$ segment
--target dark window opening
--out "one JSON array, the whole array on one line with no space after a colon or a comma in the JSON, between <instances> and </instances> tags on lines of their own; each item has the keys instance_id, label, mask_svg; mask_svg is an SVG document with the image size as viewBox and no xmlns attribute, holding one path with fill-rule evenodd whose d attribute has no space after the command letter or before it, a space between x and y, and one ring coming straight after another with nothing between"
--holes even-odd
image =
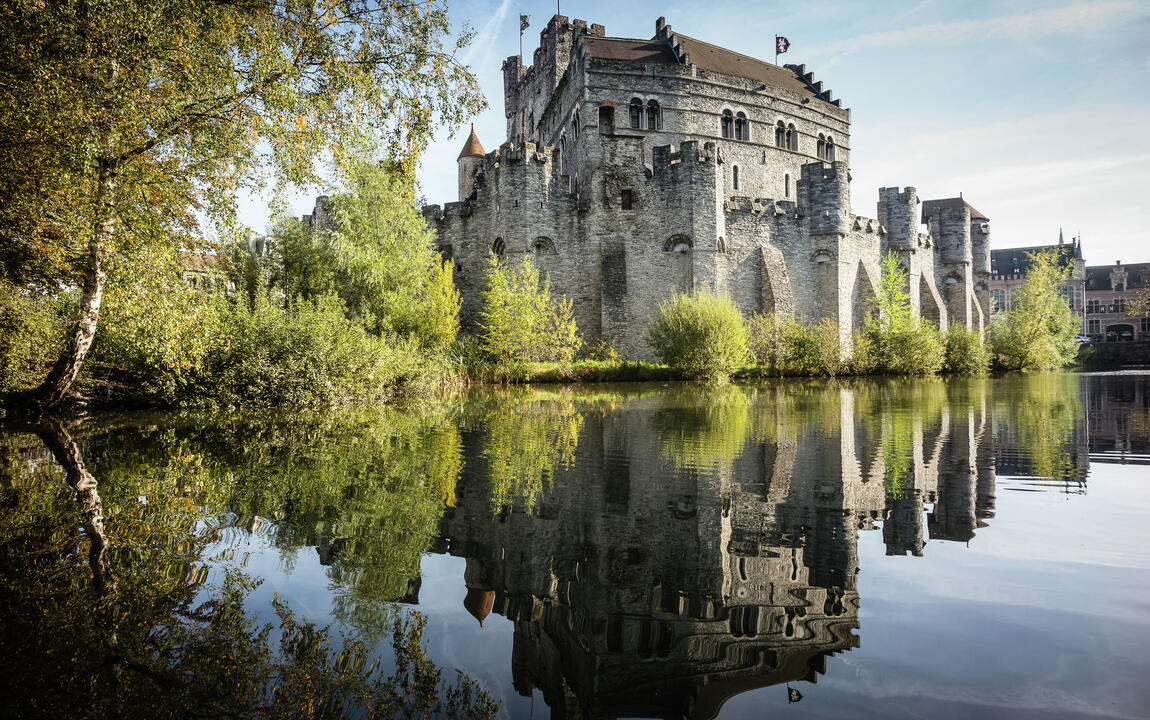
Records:
<instances>
[{"instance_id":1,"label":"dark window opening","mask_svg":"<svg viewBox=\"0 0 1150 720\"><path fill-rule=\"evenodd\" d=\"M777 147L782 148L786 147L786 128L782 120L777 122L775 130L775 143Z\"/></svg>"},{"instance_id":2,"label":"dark window opening","mask_svg":"<svg viewBox=\"0 0 1150 720\"><path fill-rule=\"evenodd\" d=\"M735 164L732 168L732 186L733 190L739 190L739 167Z\"/></svg>"},{"instance_id":3,"label":"dark window opening","mask_svg":"<svg viewBox=\"0 0 1150 720\"><path fill-rule=\"evenodd\" d=\"M736 117L734 123L735 139L746 141L750 141L750 132L749 121L747 117L743 112L739 112Z\"/></svg>"},{"instance_id":4,"label":"dark window opening","mask_svg":"<svg viewBox=\"0 0 1150 720\"><path fill-rule=\"evenodd\" d=\"M721 136L724 138L732 138L734 134L734 117L730 110L725 110L722 112L721 123Z\"/></svg>"},{"instance_id":5,"label":"dark window opening","mask_svg":"<svg viewBox=\"0 0 1150 720\"><path fill-rule=\"evenodd\" d=\"M599 107L599 134L608 135L614 134L614 107Z\"/></svg>"},{"instance_id":6,"label":"dark window opening","mask_svg":"<svg viewBox=\"0 0 1150 720\"><path fill-rule=\"evenodd\" d=\"M633 198L631 189L621 189L621 208L625 210L630 210L632 207Z\"/></svg>"}]
</instances>

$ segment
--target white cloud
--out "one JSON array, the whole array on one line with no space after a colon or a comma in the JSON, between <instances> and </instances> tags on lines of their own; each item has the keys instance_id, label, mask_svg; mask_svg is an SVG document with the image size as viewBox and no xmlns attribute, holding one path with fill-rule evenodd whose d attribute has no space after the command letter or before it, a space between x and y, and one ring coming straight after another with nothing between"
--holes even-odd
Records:
<instances>
[{"instance_id":1,"label":"white cloud","mask_svg":"<svg viewBox=\"0 0 1150 720\"><path fill-rule=\"evenodd\" d=\"M1016 16L933 23L907 28L859 35L825 47L824 52L831 55L854 52L864 48L946 43L953 44L968 42L972 40L1015 39L1060 33L1085 33L1150 15L1150 10L1145 4L1128 0L1119 0L1108 2L1086 3L1047 10L1041 10Z\"/></svg>"}]
</instances>

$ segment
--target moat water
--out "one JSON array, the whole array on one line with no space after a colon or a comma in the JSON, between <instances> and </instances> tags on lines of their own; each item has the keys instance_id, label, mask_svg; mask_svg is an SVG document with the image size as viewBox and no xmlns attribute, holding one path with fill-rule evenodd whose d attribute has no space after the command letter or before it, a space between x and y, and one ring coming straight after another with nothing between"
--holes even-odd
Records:
<instances>
[{"instance_id":1,"label":"moat water","mask_svg":"<svg viewBox=\"0 0 1150 720\"><path fill-rule=\"evenodd\" d=\"M411 408L309 415L183 414L95 416L83 421L7 427L0 441L0 717L264 716L323 715L310 700L358 673L377 672L398 696L412 697L435 671L447 686L462 672L490 694L506 718L763 718L777 713L833 717L1148 717L1150 701L1150 375L1062 375L981 379L755 383L712 388L671 384L490 390ZM329 635L281 634L278 614L330 628ZM303 647L293 665L267 659Z\"/></svg>"}]
</instances>

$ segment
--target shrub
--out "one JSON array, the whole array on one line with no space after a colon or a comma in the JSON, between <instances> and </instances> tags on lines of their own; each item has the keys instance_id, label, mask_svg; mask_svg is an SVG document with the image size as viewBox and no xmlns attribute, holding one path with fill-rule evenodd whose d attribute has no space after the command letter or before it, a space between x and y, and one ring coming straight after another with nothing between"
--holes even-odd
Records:
<instances>
[{"instance_id":1,"label":"shrub","mask_svg":"<svg viewBox=\"0 0 1150 720\"><path fill-rule=\"evenodd\" d=\"M541 276L529 257L525 257L519 267L512 267L493 254L489 257L480 323L484 349L500 372L514 374L521 373L529 362L550 362L570 363L581 345L573 315L573 305L569 299L554 300L551 295L549 279Z\"/></svg>"},{"instance_id":2,"label":"shrub","mask_svg":"<svg viewBox=\"0 0 1150 720\"><path fill-rule=\"evenodd\" d=\"M677 294L661 304L653 317L648 333L648 340L654 352L661 360L689 377L724 381L748 360L747 331L741 314L729 298L718 296L709 291L697 291L690 294Z\"/></svg>"},{"instance_id":3,"label":"shrub","mask_svg":"<svg viewBox=\"0 0 1150 720\"><path fill-rule=\"evenodd\" d=\"M806 325L793 318L786 318L773 314L752 316L747 322L748 332L748 345L754 361L762 367L779 374L834 376L842 370L837 326L827 318L813 326Z\"/></svg>"},{"instance_id":4,"label":"shrub","mask_svg":"<svg viewBox=\"0 0 1150 720\"><path fill-rule=\"evenodd\" d=\"M990 353L983 338L981 333L962 326L957 325L949 328L945 336L945 358L942 369L947 373L974 375L983 374L988 370L990 363Z\"/></svg>"},{"instance_id":5,"label":"shrub","mask_svg":"<svg viewBox=\"0 0 1150 720\"><path fill-rule=\"evenodd\" d=\"M46 368L60 352L68 329L66 301L16 286L0 279L0 391L25 389L42 380Z\"/></svg>"},{"instance_id":6,"label":"shrub","mask_svg":"<svg viewBox=\"0 0 1150 720\"><path fill-rule=\"evenodd\" d=\"M347 317L342 299L327 294L310 301L297 301L286 307L263 292L253 308L222 309L223 342L198 380L200 399L227 403L271 406L280 404L315 405L370 401L427 387L437 376L437 367L427 359L415 338L371 334L359 323Z\"/></svg>"}]
</instances>

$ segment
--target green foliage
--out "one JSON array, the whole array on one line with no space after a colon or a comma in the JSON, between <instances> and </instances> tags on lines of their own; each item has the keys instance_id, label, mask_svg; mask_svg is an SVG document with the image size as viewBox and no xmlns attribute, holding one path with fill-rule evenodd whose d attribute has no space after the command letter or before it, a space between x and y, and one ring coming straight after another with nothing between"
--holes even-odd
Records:
<instances>
[{"instance_id":1,"label":"green foliage","mask_svg":"<svg viewBox=\"0 0 1150 720\"><path fill-rule=\"evenodd\" d=\"M676 370L691 378L725 381L748 360L747 331L741 314L730 298L705 290L697 290L691 293L679 293L660 304L652 319L648 332L648 340L656 356Z\"/></svg>"},{"instance_id":2,"label":"green foliage","mask_svg":"<svg viewBox=\"0 0 1150 720\"><path fill-rule=\"evenodd\" d=\"M1070 269L1061 267L1057 254L1051 251L1029 253L1030 267L1023 285L1014 291L1011 312L995 316L990 328L991 348L996 366L1009 370L1038 371L1059 369L1074 363L1078 348L1074 340L1080 329L1080 321L1061 292L1069 277Z\"/></svg>"},{"instance_id":3,"label":"green foliage","mask_svg":"<svg viewBox=\"0 0 1150 720\"><path fill-rule=\"evenodd\" d=\"M912 315L906 270L891 252L882 257L880 287L875 302L877 313L869 319L863 330L855 339L852 362L856 372L904 375L928 375L937 373L943 367L945 347L941 332Z\"/></svg>"},{"instance_id":4,"label":"green foliage","mask_svg":"<svg viewBox=\"0 0 1150 720\"><path fill-rule=\"evenodd\" d=\"M468 30L452 36L444 3L434 0L384 4L353 0L312 3L224 3L196 0L174 4L155 0L112 0L91 8L88 3L15 2L4 5L5 48L0 70L0 267L8 278L31 279L41 286L82 285L74 342L65 343L61 362L41 387L44 402L59 404L83 361L100 315L101 266L119 253L144 246L193 248L207 245L206 217L226 236L236 230L238 187L261 188L272 174L281 188L319 183L319 157L345 168L364 155L392 157L399 172L411 180L420 154L439 125L455 126L484 106L476 80L455 55L473 36Z\"/></svg>"},{"instance_id":5,"label":"green foliage","mask_svg":"<svg viewBox=\"0 0 1150 720\"><path fill-rule=\"evenodd\" d=\"M697 391L690 389L678 389L662 394L660 405L651 415L651 424L660 441L662 455L671 460L677 469L708 470L719 464L727 464L739 457L749 436L750 424L750 403L747 394L739 387L726 384Z\"/></svg>"},{"instance_id":6,"label":"green foliage","mask_svg":"<svg viewBox=\"0 0 1150 720\"><path fill-rule=\"evenodd\" d=\"M28 287L20 287L0 278L0 392L25 389L37 383L43 375L45 367L52 361L62 346L67 326L66 317L71 310L67 297L55 297Z\"/></svg>"},{"instance_id":7,"label":"green foliage","mask_svg":"<svg viewBox=\"0 0 1150 720\"><path fill-rule=\"evenodd\" d=\"M990 351L981 333L963 326L956 325L949 328L945 336L945 358L942 370L948 373L970 375L978 375L986 373L991 363Z\"/></svg>"},{"instance_id":8,"label":"green foliage","mask_svg":"<svg viewBox=\"0 0 1150 720\"><path fill-rule=\"evenodd\" d=\"M452 280L452 262L443 262L434 247L434 236L415 206L410 183L378 164L361 162L348 175L346 192L335 195L326 206L332 224L305 224L293 219L282 222L273 235L282 264L272 276L272 286L281 287L290 298L312 299L333 292L346 303L349 312L375 335L391 334L414 338L432 354L442 354L455 340L459 327L459 296Z\"/></svg>"},{"instance_id":9,"label":"green foliage","mask_svg":"<svg viewBox=\"0 0 1150 720\"><path fill-rule=\"evenodd\" d=\"M483 347L498 372L513 376L522 375L528 363L546 361L570 363L581 345L573 315L573 305L569 299L554 300L551 296L549 278L542 277L528 256L516 267L512 267L493 253L489 256L480 322Z\"/></svg>"},{"instance_id":10,"label":"green foliage","mask_svg":"<svg viewBox=\"0 0 1150 720\"><path fill-rule=\"evenodd\" d=\"M842 366L837 327L831 320L825 319L813 326L806 325L794 318L770 314L753 316L747 321L748 331L748 344L754 361L774 374L787 375L834 376L842 371Z\"/></svg>"},{"instance_id":11,"label":"green foliage","mask_svg":"<svg viewBox=\"0 0 1150 720\"><path fill-rule=\"evenodd\" d=\"M481 404L470 421L486 431L485 451L490 487L490 502L493 512L518 505L529 512L533 511L542 492L549 489L556 469L570 468L574 462L585 414L574 405L571 391L551 392L517 388L491 392L487 402Z\"/></svg>"}]
</instances>

